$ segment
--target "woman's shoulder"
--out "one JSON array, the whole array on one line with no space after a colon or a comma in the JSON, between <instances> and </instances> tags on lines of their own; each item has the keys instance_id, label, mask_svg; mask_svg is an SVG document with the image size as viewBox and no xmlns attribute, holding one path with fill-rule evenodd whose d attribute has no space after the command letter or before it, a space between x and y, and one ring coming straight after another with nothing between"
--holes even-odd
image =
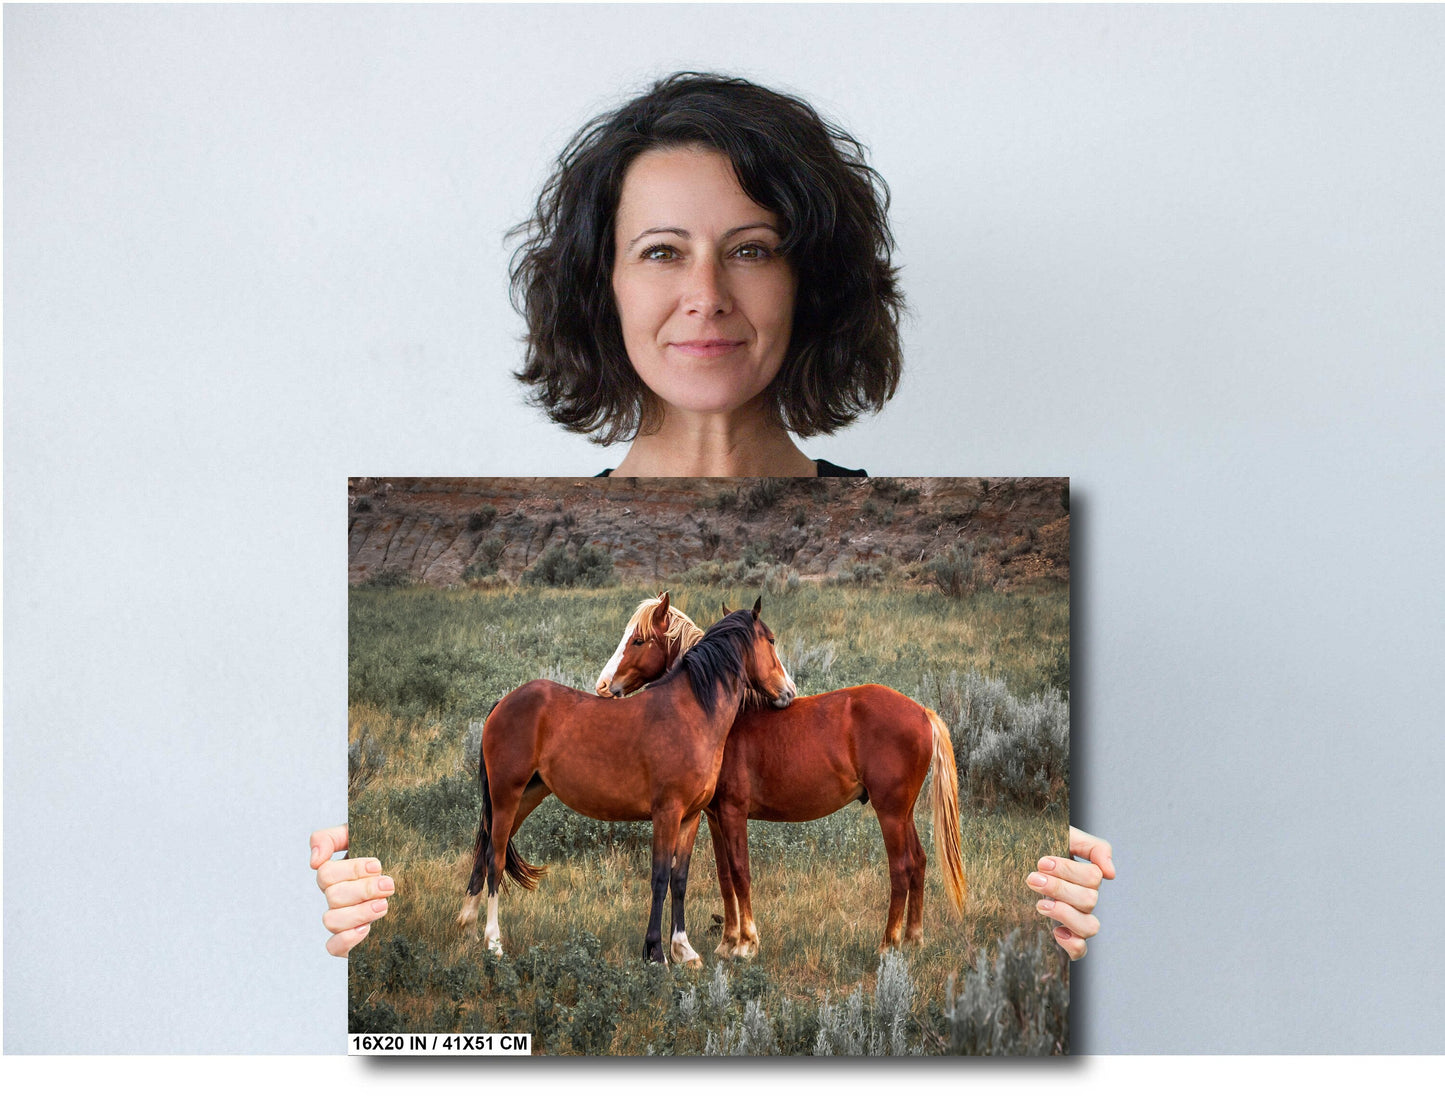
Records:
<instances>
[{"instance_id":1,"label":"woman's shoulder","mask_svg":"<svg viewBox=\"0 0 1445 1120\"><path fill-rule=\"evenodd\" d=\"M841 467L823 459L815 459L819 477L868 477L866 470ZM611 475L613 468L606 468L594 477L607 477Z\"/></svg>"},{"instance_id":2,"label":"woman's shoulder","mask_svg":"<svg viewBox=\"0 0 1445 1120\"><path fill-rule=\"evenodd\" d=\"M818 477L868 477L866 470L845 468L823 459L817 459Z\"/></svg>"}]
</instances>

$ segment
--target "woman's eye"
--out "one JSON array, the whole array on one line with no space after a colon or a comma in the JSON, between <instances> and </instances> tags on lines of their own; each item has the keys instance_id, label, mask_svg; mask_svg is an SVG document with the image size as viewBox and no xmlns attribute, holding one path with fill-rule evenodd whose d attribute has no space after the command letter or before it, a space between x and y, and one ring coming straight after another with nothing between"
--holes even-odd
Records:
<instances>
[{"instance_id":1,"label":"woman's eye","mask_svg":"<svg viewBox=\"0 0 1445 1120\"><path fill-rule=\"evenodd\" d=\"M645 260L668 261L675 259L677 255L675 250L671 246L663 245L655 245L644 250L642 256Z\"/></svg>"},{"instance_id":2,"label":"woman's eye","mask_svg":"<svg viewBox=\"0 0 1445 1120\"><path fill-rule=\"evenodd\" d=\"M734 254L743 260L765 260L772 256L772 251L764 245L756 243L750 243L739 247Z\"/></svg>"}]
</instances>

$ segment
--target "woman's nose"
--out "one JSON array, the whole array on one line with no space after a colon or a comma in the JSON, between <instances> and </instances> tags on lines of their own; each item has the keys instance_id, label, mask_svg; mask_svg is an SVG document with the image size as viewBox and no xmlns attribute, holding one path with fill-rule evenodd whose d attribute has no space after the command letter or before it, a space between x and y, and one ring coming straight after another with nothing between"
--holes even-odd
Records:
<instances>
[{"instance_id":1,"label":"woman's nose","mask_svg":"<svg viewBox=\"0 0 1445 1120\"><path fill-rule=\"evenodd\" d=\"M688 273L688 286L684 301L685 309L690 312L696 312L705 317L726 314L732 310L731 298L724 269L720 263L715 260L699 256Z\"/></svg>"}]
</instances>

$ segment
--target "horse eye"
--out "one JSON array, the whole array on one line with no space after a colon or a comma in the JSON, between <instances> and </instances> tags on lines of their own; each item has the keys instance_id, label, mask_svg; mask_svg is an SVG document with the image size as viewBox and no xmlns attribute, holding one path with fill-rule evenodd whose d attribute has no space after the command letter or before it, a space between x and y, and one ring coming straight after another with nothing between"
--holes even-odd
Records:
<instances>
[{"instance_id":1,"label":"horse eye","mask_svg":"<svg viewBox=\"0 0 1445 1120\"><path fill-rule=\"evenodd\" d=\"M644 644L644 640L640 638L634 640L633 645L639 646Z\"/></svg>"}]
</instances>

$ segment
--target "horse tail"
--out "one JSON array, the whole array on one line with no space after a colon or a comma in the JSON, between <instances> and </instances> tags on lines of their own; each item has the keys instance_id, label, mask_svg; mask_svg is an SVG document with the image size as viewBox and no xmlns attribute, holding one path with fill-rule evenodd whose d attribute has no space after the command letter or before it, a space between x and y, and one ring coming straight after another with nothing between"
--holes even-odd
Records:
<instances>
[{"instance_id":1,"label":"horse tail","mask_svg":"<svg viewBox=\"0 0 1445 1120\"><path fill-rule=\"evenodd\" d=\"M955 914L962 915L967 893L967 887L961 855L961 831L957 773L953 746L947 726L935 711L924 709L932 730L932 767L933 778L931 794L935 849L941 858L944 886Z\"/></svg>"},{"instance_id":2,"label":"horse tail","mask_svg":"<svg viewBox=\"0 0 1445 1120\"><path fill-rule=\"evenodd\" d=\"M473 864L463 907L457 919L457 924L465 929L475 922L479 905L479 897L484 883L494 890L492 866L494 851L491 834L492 808L485 759L485 748L479 750L480 809L478 830L474 845ZM495 702L488 712L488 719L497 706Z\"/></svg>"},{"instance_id":3,"label":"horse tail","mask_svg":"<svg viewBox=\"0 0 1445 1120\"><path fill-rule=\"evenodd\" d=\"M547 871L546 865L532 865L523 860L517 852L513 842L509 839L505 854L505 874L514 882L526 890L534 890Z\"/></svg>"}]
</instances>

